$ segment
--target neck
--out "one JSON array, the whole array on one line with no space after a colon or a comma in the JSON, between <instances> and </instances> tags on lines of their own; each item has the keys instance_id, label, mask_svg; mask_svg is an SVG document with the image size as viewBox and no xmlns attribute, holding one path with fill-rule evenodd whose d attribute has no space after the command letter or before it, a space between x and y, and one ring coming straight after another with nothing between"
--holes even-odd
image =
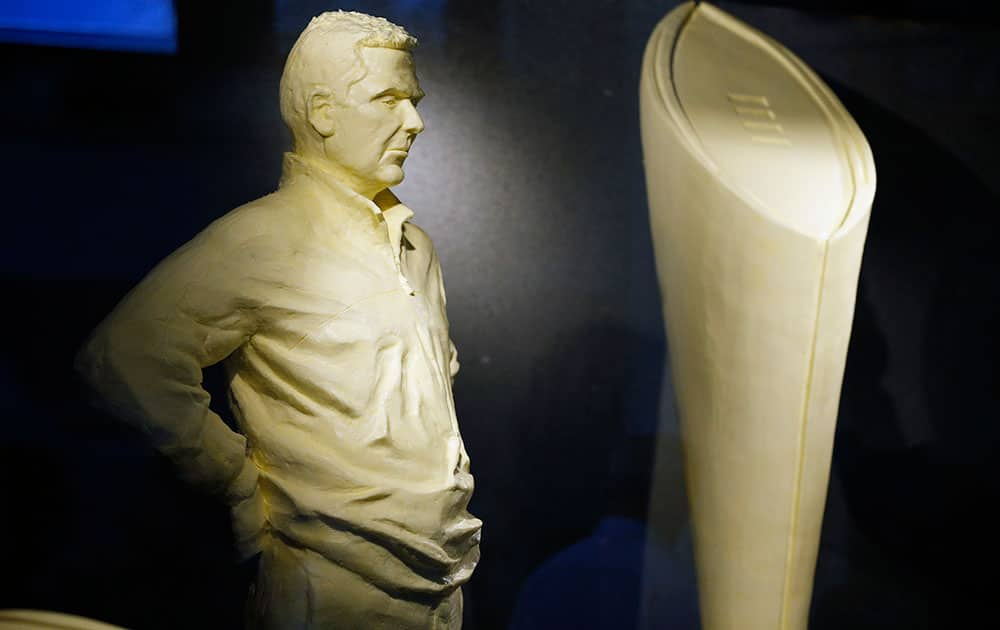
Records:
<instances>
[{"instance_id":1,"label":"neck","mask_svg":"<svg viewBox=\"0 0 1000 630\"><path fill-rule=\"evenodd\" d=\"M315 155L310 152L302 152L295 151L302 158L335 178L346 187L369 200L373 200L379 193L387 188L383 185L364 181L356 177L340 165L328 159L322 155Z\"/></svg>"}]
</instances>

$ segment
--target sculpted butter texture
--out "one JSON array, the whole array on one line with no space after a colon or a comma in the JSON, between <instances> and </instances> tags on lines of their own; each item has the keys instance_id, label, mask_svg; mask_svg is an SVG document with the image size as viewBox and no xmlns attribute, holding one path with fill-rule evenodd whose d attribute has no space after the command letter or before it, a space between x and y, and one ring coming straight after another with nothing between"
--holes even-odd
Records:
<instances>
[{"instance_id":1,"label":"sculpted butter texture","mask_svg":"<svg viewBox=\"0 0 1000 630\"><path fill-rule=\"evenodd\" d=\"M118 627L78 616L46 611L30 610L0 610L0 630L124 630Z\"/></svg>"},{"instance_id":2,"label":"sculpted butter texture","mask_svg":"<svg viewBox=\"0 0 1000 630\"><path fill-rule=\"evenodd\" d=\"M830 467L833 438L863 248L875 186L874 163L865 138L843 106L815 74L781 45L705 2L680 5L657 26L646 48L640 86L641 125L651 224L677 400L694 537L702 626L707 630L800 630L806 627Z\"/></svg>"},{"instance_id":3,"label":"sculpted butter texture","mask_svg":"<svg viewBox=\"0 0 1000 630\"><path fill-rule=\"evenodd\" d=\"M263 553L252 605L251 626L258 628L460 628L461 588L476 566L481 522L466 511L474 483L456 419L451 384L459 365L449 336L441 269L430 238L410 221L413 213L387 189L403 180L403 163L423 123L415 108L422 95L410 51L417 43L405 30L384 20L357 13L331 12L313 19L291 50L281 82L281 112L295 143L286 156L279 190L223 216L157 266L101 324L79 355L78 368L114 413L140 429L156 447L171 458L184 478L220 495L232 505L237 538L245 554ZM200 370L222 360L229 376L231 405L242 433L233 432L209 408Z\"/></svg>"}]
</instances>

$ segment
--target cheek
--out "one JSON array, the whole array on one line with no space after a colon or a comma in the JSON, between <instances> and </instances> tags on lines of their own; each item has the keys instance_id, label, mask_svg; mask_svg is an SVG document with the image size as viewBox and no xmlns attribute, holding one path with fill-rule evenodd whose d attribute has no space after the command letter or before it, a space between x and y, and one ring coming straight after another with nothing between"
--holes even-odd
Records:
<instances>
[{"instance_id":1,"label":"cheek","mask_svg":"<svg viewBox=\"0 0 1000 630\"><path fill-rule=\"evenodd\" d=\"M342 118L338 131L337 143L341 149L345 163L350 164L357 169L369 169L381 162L384 152L402 126L394 112L377 103L362 106Z\"/></svg>"},{"instance_id":2,"label":"cheek","mask_svg":"<svg viewBox=\"0 0 1000 630\"><path fill-rule=\"evenodd\" d=\"M354 121L353 125L343 127L335 137L336 143L345 163L352 164L358 167L363 167L378 159L381 152L379 148L380 142L374 138L373 132L370 126L361 121Z\"/></svg>"},{"instance_id":3,"label":"cheek","mask_svg":"<svg viewBox=\"0 0 1000 630\"><path fill-rule=\"evenodd\" d=\"M366 130L369 135L380 140L386 139L394 135L401 126L398 114L395 110L390 109L379 103L374 103L370 107L366 107L363 112L364 115L360 117Z\"/></svg>"}]
</instances>

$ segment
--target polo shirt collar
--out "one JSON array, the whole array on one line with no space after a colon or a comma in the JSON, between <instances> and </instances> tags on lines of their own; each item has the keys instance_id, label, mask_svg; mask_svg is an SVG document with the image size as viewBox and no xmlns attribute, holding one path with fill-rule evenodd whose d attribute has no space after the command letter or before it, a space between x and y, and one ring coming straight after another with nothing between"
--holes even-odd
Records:
<instances>
[{"instance_id":1,"label":"polo shirt collar","mask_svg":"<svg viewBox=\"0 0 1000 630\"><path fill-rule=\"evenodd\" d=\"M318 160L307 158L293 152L287 152L284 156L280 186L285 186L302 177L321 184L325 193L324 205L330 204L351 211L355 217L366 216L382 225L391 247L397 270L404 285L408 292L412 292L402 273L400 257L404 241L402 225L413 217L413 212L405 205L387 188L376 195L374 199L370 200L347 187L328 169Z\"/></svg>"}]
</instances>

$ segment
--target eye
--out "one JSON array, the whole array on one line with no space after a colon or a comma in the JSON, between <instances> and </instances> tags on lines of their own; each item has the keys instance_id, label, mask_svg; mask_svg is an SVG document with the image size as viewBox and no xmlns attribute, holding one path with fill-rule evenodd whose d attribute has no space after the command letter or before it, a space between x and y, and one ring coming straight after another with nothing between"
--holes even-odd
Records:
<instances>
[{"instance_id":1,"label":"eye","mask_svg":"<svg viewBox=\"0 0 1000 630\"><path fill-rule=\"evenodd\" d=\"M399 98L392 96L384 96L378 100L383 104L390 108L394 108L399 102Z\"/></svg>"}]
</instances>

